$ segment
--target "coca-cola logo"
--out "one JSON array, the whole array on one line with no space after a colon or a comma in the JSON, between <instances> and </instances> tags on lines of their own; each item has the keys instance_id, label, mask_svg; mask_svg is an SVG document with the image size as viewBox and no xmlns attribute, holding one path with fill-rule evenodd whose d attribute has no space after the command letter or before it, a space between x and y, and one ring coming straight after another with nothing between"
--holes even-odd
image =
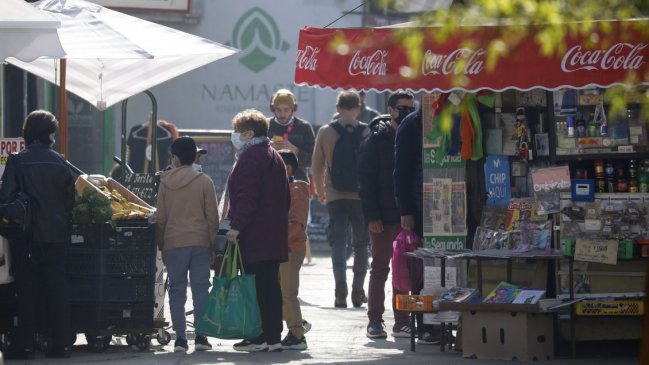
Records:
<instances>
[{"instance_id":1,"label":"coca-cola logo","mask_svg":"<svg viewBox=\"0 0 649 365\"><path fill-rule=\"evenodd\" d=\"M634 70L640 68L644 63L644 57L640 52L646 48L647 44L640 43L636 44L626 43L617 43L609 48L601 50L583 50L581 45L574 46L567 51L563 57L561 64L561 70L568 73L580 70L586 70L590 71L597 70L607 70L611 69L616 70L620 69L629 70Z\"/></svg>"},{"instance_id":2,"label":"coca-cola logo","mask_svg":"<svg viewBox=\"0 0 649 365\"><path fill-rule=\"evenodd\" d=\"M431 50L427 50L424 55L422 62L422 75L457 75L461 74L468 75L475 75L480 73L484 68L484 54L487 52L482 48L475 50L464 48L459 48L446 55L433 53Z\"/></svg>"},{"instance_id":3,"label":"coca-cola logo","mask_svg":"<svg viewBox=\"0 0 649 365\"><path fill-rule=\"evenodd\" d=\"M373 76L385 76L387 71L387 66L386 59L389 53L388 51L382 50L377 50L370 55L362 55L361 51L357 51L353 56L349 64L348 69L349 75L354 76L360 75Z\"/></svg>"},{"instance_id":4,"label":"coca-cola logo","mask_svg":"<svg viewBox=\"0 0 649 365\"><path fill-rule=\"evenodd\" d=\"M302 70L317 71L317 63L318 61L317 56L320 51L320 47L306 46L304 50L298 50L298 54L296 62L296 67Z\"/></svg>"}]
</instances>

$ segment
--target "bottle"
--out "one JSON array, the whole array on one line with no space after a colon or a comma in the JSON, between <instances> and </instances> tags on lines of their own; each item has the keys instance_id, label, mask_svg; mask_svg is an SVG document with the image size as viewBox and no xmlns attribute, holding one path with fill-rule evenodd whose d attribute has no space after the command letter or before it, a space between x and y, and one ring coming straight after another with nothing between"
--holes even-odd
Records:
<instances>
[{"instance_id":1,"label":"bottle","mask_svg":"<svg viewBox=\"0 0 649 365\"><path fill-rule=\"evenodd\" d=\"M649 167L641 167L640 170L638 178L639 190L640 193L649 193Z\"/></svg>"},{"instance_id":2,"label":"bottle","mask_svg":"<svg viewBox=\"0 0 649 365\"><path fill-rule=\"evenodd\" d=\"M602 160L596 160L594 163L595 177L599 179L602 179L606 177L605 172L604 161Z\"/></svg>"},{"instance_id":3,"label":"bottle","mask_svg":"<svg viewBox=\"0 0 649 365\"><path fill-rule=\"evenodd\" d=\"M590 115L587 124L587 136L590 137L597 137L598 133L598 127L596 124L594 117L594 113L590 113Z\"/></svg>"},{"instance_id":4,"label":"bottle","mask_svg":"<svg viewBox=\"0 0 649 365\"><path fill-rule=\"evenodd\" d=\"M585 137L586 135L586 122L581 114L577 114L576 127L576 133L577 137Z\"/></svg>"},{"instance_id":5,"label":"bottle","mask_svg":"<svg viewBox=\"0 0 649 365\"><path fill-rule=\"evenodd\" d=\"M632 159L631 159L628 166L629 182L628 191L632 193L637 193L639 189L639 184L637 170L637 165L636 160Z\"/></svg>"},{"instance_id":6,"label":"bottle","mask_svg":"<svg viewBox=\"0 0 649 365\"><path fill-rule=\"evenodd\" d=\"M602 137L606 137L608 133L608 129L607 124L606 122L602 122L600 125L600 136Z\"/></svg>"},{"instance_id":7,"label":"bottle","mask_svg":"<svg viewBox=\"0 0 649 365\"><path fill-rule=\"evenodd\" d=\"M607 192L611 193L616 192L616 188L615 177L614 175L615 171L613 163L611 161L607 161L606 164L605 170L606 178L606 188Z\"/></svg>"},{"instance_id":8,"label":"bottle","mask_svg":"<svg viewBox=\"0 0 649 365\"><path fill-rule=\"evenodd\" d=\"M628 190L628 183L625 172L623 167L618 167L617 171L616 186L616 192L627 192Z\"/></svg>"},{"instance_id":9,"label":"bottle","mask_svg":"<svg viewBox=\"0 0 649 365\"><path fill-rule=\"evenodd\" d=\"M568 137L575 137L575 126L574 119L572 116L568 116L567 119L567 123Z\"/></svg>"}]
</instances>

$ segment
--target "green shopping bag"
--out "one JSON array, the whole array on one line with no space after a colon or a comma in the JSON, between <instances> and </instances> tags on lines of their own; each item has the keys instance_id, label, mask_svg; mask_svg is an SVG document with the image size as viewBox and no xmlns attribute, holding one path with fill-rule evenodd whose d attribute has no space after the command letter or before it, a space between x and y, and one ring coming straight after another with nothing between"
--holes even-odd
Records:
<instances>
[{"instance_id":1,"label":"green shopping bag","mask_svg":"<svg viewBox=\"0 0 649 365\"><path fill-rule=\"evenodd\" d=\"M239 245L228 243L219 275L213 278L213 285L203 312L198 321L196 331L199 334L222 339L251 339L259 336L262 332L260 311L257 300L256 291L255 275L246 275L243 267Z\"/></svg>"}]
</instances>

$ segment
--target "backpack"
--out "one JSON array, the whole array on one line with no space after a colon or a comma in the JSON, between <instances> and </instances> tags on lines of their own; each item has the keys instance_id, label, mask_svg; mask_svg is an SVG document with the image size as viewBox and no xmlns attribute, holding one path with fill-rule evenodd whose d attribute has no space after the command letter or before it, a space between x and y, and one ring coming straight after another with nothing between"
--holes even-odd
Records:
<instances>
[{"instance_id":1,"label":"backpack","mask_svg":"<svg viewBox=\"0 0 649 365\"><path fill-rule=\"evenodd\" d=\"M334 147L332 158L330 174L334 189L345 192L358 192L359 190L357 167L357 155L363 132L368 125L362 122L352 130L352 126L344 126L336 122L328 123L340 136Z\"/></svg>"}]
</instances>

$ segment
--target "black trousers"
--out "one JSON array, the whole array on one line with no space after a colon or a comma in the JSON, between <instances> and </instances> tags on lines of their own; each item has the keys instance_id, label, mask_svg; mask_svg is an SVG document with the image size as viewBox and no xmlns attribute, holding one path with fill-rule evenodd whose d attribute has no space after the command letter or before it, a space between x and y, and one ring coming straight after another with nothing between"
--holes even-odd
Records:
<instances>
[{"instance_id":1,"label":"black trousers","mask_svg":"<svg viewBox=\"0 0 649 365\"><path fill-rule=\"evenodd\" d=\"M51 349L59 349L69 344L71 336L70 315L65 269L66 259L66 243L32 242L28 245L23 245L19 248L20 254L20 260L16 272L17 308L18 324L15 340L17 349L32 349L34 344L34 334L37 329L47 336L48 344Z\"/></svg>"},{"instance_id":2,"label":"black trousers","mask_svg":"<svg viewBox=\"0 0 649 365\"><path fill-rule=\"evenodd\" d=\"M280 262L276 261L263 261L261 262L251 263L245 264L245 268L246 274L254 274L256 279L256 292L262 320L263 339L269 344L281 343L281 335L283 327L282 316L282 296L279 281L279 268Z\"/></svg>"}]
</instances>

